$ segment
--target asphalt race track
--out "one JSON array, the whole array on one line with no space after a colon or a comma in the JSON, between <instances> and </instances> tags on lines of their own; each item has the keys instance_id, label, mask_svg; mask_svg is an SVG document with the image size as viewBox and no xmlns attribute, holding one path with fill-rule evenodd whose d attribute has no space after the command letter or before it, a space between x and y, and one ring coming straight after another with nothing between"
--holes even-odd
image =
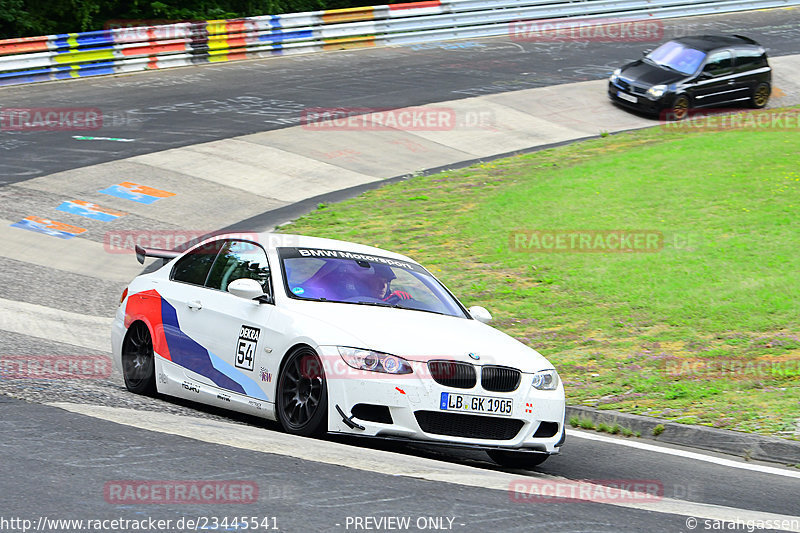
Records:
<instances>
[{"instance_id":1,"label":"asphalt race track","mask_svg":"<svg viewBox=\"0 0 800 533\"><path fill-rule=\"evenodd\" d=\"M276 58L59 83L0 88L0 103L4 107L98 107L106 117L104 128L82 135L132 139L136 142L103 142L79 141L61 132L7 132L0 137L0 184L20 181L50 173L162 150L299 124L303 110L312 107L397 108L607 77L614 68L641 55L642 50L672 36L715 32L738 33L755 36L773 57L800 53L800 9L785 9L664 21L663 35L655 35L654 42L573 42L551 43L518 41L500 38L280 57Z\"/></svg>"},{"instance_id":2,"label":"asphalt race track","mask_svg":"<svg viewBox=\"0 0 800 533\"><path fill-rule=\"evenodd\" d=\"M176 400L134 397L113 374L107 380L0 380L0 531L126 531L245 530L217 523L225 517L257 517L260 531L315 532L374 531L537 531L579 532L800 531L800 507L797 496L800 470L697 450L570 430L563 452L532 471L501 469L481 452L334 437L318 441L285 435L273 423ZM140 270L133 256L103 249L103 226L89 226L85 237L65 241L8 226L22 215L48 209L77 193L92 200L102 180L132 178L142 167L122 160L139 156L166 166L189 152L171 150L248 135L262 148L302 142L295 129L307 107L397 108L446 102L457 109L459 100L478 97L524 106L528 94L556 95L555 84L588 95L609 71L656 43L534 43L498 38L368 50L325 53L0 89L0 107L95 107L105 116L104 128L90 132L0 131L0 166L3 249L0 253L0 354L23 356L107 356L110 319L126 282ZM288 214L315 205L306 198L333 191L311 183L294 195L254 200L250 193L263 183L247 184L230 175L211 182L207 175L163 174L154 166L153 184L179 193L177 207L133 206L118 222L125 231L152 227L216 229L250 218L250 229L264 229ZM741 33L759 39L773 57L800 54L800 8L665 21L663 37L712 32ZM199 480L208 483L239 483L256 489L256 498L243 502L218 496L215 503L153 503L115 498L114 487L133 481ZM341 164L337 188L365 186L380 178L355 157ZM541 491L569 490L580 480L596 501L525 498L524 486ZM439 160L416 154L431 167L482 155L461 138ZM160 526L56 524L49 519L172 521ZM609 492L603 486L613 482L657 487L655 498ZM650 122L612 109L615 129L646 126ZM197 207L213 203L218 189L242 209L224 211ZM563 141L599 133L592 125L541 143ZM784 102L797 103L798 95L789 83ZM410 158L402 153L385 157Z\"/></svg>"}]
</instances>

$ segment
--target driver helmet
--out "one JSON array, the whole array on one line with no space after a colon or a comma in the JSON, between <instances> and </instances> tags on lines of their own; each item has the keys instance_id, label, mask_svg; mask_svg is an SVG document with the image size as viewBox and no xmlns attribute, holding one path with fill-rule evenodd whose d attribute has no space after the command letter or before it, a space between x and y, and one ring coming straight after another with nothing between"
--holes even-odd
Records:
<instances>
[{"instance_id":1,"label":"driver helmet","mask_svg":"<svg viewBox=\"0 0 800 533\"><path fill-rule=\"evenodd\" d=\"M370 285L373 289L374 293L372 296L383 299L390 291L390 285L392 280L396 278L396 276L390 268L384 265L374 265L374 272L371 277L370 281Z\"/></svg>"}]
</instances>

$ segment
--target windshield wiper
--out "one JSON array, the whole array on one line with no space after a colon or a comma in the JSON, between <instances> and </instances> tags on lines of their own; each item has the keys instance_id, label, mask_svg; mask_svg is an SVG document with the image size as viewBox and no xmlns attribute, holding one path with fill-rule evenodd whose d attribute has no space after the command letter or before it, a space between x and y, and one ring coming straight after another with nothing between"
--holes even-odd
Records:
<instances>
[{"instance_id":1,"label":"windshield wiper","mask_svg":"<svg viewBox=\"0 0 800 533\"><path fill-rule=\"evenodd\" d=\"M687 75L685 73L677 69L676 68L664 63L665 64L657 64L660 66L668 69L674 72L676 72L683 75Z\"/></svg>"},{"instance_id":2,"label":"windshield wiper","mask_svg":"<svg viewBox=\"0 0 800 533\"><path fill-rule=\"evenodd\" d=\"M439 312L425 309L411 308L401 308L404 309L411 310L429 313L437 314L447 316L453 316L455 315L450 315L446 313Z\"/></svg>"},{"instance_id":3,"label":"windshield wiper","mask_svg":"<svg viewBox=\"0 0 800 533\"><path fill-rule=\"evenodd\" d=\"M360 305L366 305L401 309L408 310L418 311L442 315L447 316L453 316L446 313L444 313L430 310L411 307L404 307L400 305L402 300L394 304L390 304L383 302L367 302L363 301L355 302L341 302L344 303L348 303Z\"/></svg>"},{"instance_id":4,"label":"windshield wiper","mask_svg":"<svg viewBox=\"0 0 800 533\"><path fill-rule=\"evenodd\" d=\"M666 63L661 63L654 60L646 56L642 59L647 62L662 68L664 68L680 74L685 76L687 74Z\"/></svg>"}]
</instances>

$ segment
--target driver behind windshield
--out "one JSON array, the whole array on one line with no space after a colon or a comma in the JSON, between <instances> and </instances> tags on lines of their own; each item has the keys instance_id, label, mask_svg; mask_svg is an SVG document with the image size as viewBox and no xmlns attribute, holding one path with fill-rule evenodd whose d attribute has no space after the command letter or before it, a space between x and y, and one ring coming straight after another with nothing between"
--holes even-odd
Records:
<instances>
[{"instance_id":1,"label":"driver behind windshield","mask_svg":"<svg viewBox=\"0 0 800 533\"><path fill-rule=\"evenodd\" d=\"M368 282L369 296L383 301L396 300L406 300L413 298L408 292L397 290L391 291L391 280L396 277L389 267L376 267L376 272L368 278Z\"/></svg>"}]
</instances>

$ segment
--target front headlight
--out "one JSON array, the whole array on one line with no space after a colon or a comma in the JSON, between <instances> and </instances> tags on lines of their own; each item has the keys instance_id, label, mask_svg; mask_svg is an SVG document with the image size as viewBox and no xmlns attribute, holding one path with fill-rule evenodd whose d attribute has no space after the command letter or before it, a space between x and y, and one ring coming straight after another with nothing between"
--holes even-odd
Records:
<instances>
[{"instance_id":1,"label":"front headlight","mask_svg":"<svg viewBox=\"0 0 800 533\"><path fill-rule=\"evenodd\" d=\"M613 83L616 82L621 72L621 68L616 68L612 73L609 79L609 81Z\"/></svg>"},{"instance_id":2,"label":"front headlight","mask_svg":"<svg viewBox=\"0 0 800 533\"><path fill-rule=\"evenodd\" d=\"M667 89L667 85L656 85L649 88L646 94L649 99L655 100L661 97L665 93Z\"/></svg>"},{"instance_id":3,"label":"front headlight","mask_svg":"<svg viewBox=\"0 0 800 533\"><path fill-rule=\"evenodd\" d=\"M393 374L408 374L413 372L409 363L403 358L375 351L348 347L337 347L339 354L346 364L351 367L356 369Z\"/></svg>"},{"instance_id":4,"label":"front headlight","mask_svg":"<svg viewBox=\"0 0 800 533\"><path fill-rule=\"evenodd\" d=\"M539 390L553 390L557 389L559 382L559 377L557 373L554 369L539 371L534 375L532 385L535 388Z\"/></svg>"}]
</instances>

